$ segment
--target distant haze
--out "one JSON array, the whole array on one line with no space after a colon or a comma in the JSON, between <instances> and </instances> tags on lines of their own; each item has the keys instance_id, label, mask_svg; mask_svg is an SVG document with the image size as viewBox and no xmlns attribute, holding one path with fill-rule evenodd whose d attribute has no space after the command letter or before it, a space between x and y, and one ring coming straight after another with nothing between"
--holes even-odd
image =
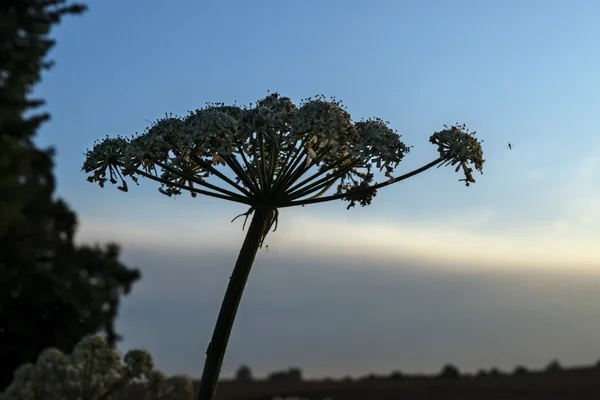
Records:
<instances>
[{"instance_id":1,"label":"distant haze","mask_svg":"<svg viewBox=\"0 0 600 400\"><path fill-rule=\"evenodd\" d=\"M445 362L452 362L464 370L494 367L510 369L519 364L540 368L556 357L564 364L588 364L600 360L600 354L589 350L600 348L600 321L597 316L600 299L600 273L571 273L567 264L564 269L522 268L510 263L504 268L482 264L442 263L433 259L397 256L376 257L366 249L348 248L348 255L339 247L327 254L318 246L296 242L297 251L290 250L290 241L284 240L286 219L282 218L279 231L273 233L268 252L261 250L248 284L235 326L224 369L225 375L231 375L240 364L248 364L259 375L290 366L300 366L307 376L320 377L327 376L362 375L372 372L386 373L398 369L407 372L437 372ZM169 372L200 376L204 353L237 252L233 249L213 250L199 239L197 248L141 248L125 252L127 262L142 269L143 279L125 302L117 326L126 339L120 346L124 350L137 346L147 347L156 358L158 366ZM230 232L233 243L241 243L240 224L230 224L224 219L225 230ZM137 248L123 231L116 230L116 238L128 248ZM313 234L326 244L332 235L316 230ZM171 241L184 236L183 232L170 235Z\"/></svg>"}]
</instances>

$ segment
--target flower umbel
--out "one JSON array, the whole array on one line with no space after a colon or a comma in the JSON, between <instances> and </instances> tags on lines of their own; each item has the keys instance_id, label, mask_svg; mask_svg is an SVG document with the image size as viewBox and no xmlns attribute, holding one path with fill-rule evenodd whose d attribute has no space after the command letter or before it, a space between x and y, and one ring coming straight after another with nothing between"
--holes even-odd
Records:
<instances>
[{"instance_id":1,"label":"flower umbel","mask_svg":"<svg viewBox=\"0 0 600 400\"><path fill-rule=\"evenodd\" d=\"M473 170L468 164L473 164L475 169L483 173L482 169L484 162L481 144L475 137L475 132L469 132L464 124L462 125L457 124L450 127L444 126L444 130L435 133L430 137L430 142L438 146L438 151L445 162L440 165L457 165L455 170L457 173L461 167L466 177L459 181L465 181L466 186L470 186L470 183L476 183L473 174Z\"/></svg>"},{"instance_id":2,"label":"flower umbel","mask_svg":"<svg viewBox=\"0 0 600 400\"><path fill-rule=\"evenodd\" d=\"M123 137L107 138L97 143L87 152L83 168L90 182L97 182L102 188L106 181L119 185L118 189L128 191L126 179L137 183L140 176L159 182L161 194L174 197L186 191L195 197L199 194L244 204L248 211L239 216L252 217L243 245L231 276L206 355L206 359L198 393L198 400L213 400L223 359L239 303L256 254L270 230L276 228L280 208L342 199L349 203L348 208L370 205L379 189L409 178L435 166L449 165L456 166L456 173L462 168L467 186L474 182L473 169L482 172L484 161L480 142L462 125L447 127L431 136L430 141L438 147L439 157L418 169L396 176L392 174L410 150L385 120L375 118L354 122L341 102L321 96L305 99L297 107L289 98L273 93L247 107L212 103L183 117L169 115L155 123L142 134L128 139ZM127 367L121 373L148 374L152 367L151 361L135 352L126 359ZM155 374L150 377L150 382L163 382L162 376ZM378 172L383 174L384 182L373 183ZM20 373L24 376L31 373L25 369Z\"/></svg>"},{"instance_id":3,"label":"flower umbel","mask_svg":"<svg viewBox=\"0 0 600 400\"><path fill-rule=\"evenodd\" d=\"M375 168L394 181L393 172L411 148L402 142L400 135L389 127L389 123L378 118L354 122L341 102L321 96L304 100L299 107L294 105L289 98L274 93L248 107L228 106L221 103L212 103L183 117L168 115L157 121L142 134L131 138L107 138L97 143L87 152L83 170L89 174L88 180L103 186L108 181L123 191L128 191L127 179L137 183L140 176L160 182L159 191L169 197L188 191L193 197L202 194L252 206L269 203L275 207L308 204L303 202L323 197L333 186L337 187L334 198L348 200L351 208L357 200L362 206L369 205L377 190L371 170ZM440 165L457 165L456 171L462 168L466 185L474 182L473 167L481 172L484 161L480 144L464 125L456 125L433 134L429 141L438 146Z\"/></svg>"}]
</instances>

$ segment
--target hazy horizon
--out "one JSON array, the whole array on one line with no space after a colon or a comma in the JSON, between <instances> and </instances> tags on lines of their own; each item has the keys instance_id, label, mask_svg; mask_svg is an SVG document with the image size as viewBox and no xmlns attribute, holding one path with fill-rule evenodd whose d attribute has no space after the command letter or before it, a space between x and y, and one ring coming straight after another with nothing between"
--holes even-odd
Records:
<instances>
[{"instance_id":1,"label":"hazy horizon","mask_svg":"<svg viewBox=\"0 0 600 400\"><path fill-rule=\"evenodd\" d=\"M248 364L257 376L292 366L301 367L307 377L362 375L400 370L409 373L433 373L449 362L468 372L494 367L510 371L517 365L540 369L556 358L564 365L592 364L600 359L593 351L600 346L600 321L596 318L600 295L600 274L585 273L573 274L561 269L521 268L515 263L506 268L453 261L445 262L434 257L396 254L385 256L369 253L369 249L348 248L346 253L320 248L308 235L291 236L296 220L281 217L279 229L267 239L268 249L260 250L239 311L223 371L229 378L240 364ZM124 245L126 262L141 268L144 278L135 287L132 296L125 299L117 326L126 339L119 347L124 350L140 346L150 350L160 368L171 373L185 373L199 378L205 351L225 288L243 236L240 225L221 218L219 237L231 236L230 248L214 248L218 240L199 240L196 248L184 245L150 249L137 246L125 226L115 230L112 239ZM173 243L191 232L175 232L166 226ZM87 232L82 224L81 240L92 239L98 232Z\"/></svg>"},{"instance_id":2,"label":"hazy horizon","mask_svg":"<svg viewBox=\"0 0 600 400\"><path fill-rule=\"evenodd\" d=\"M511 370L517 365L540 369L556 357L564 365L591 364L600 359L600 323L598 316L600 272L600 140L597 117L600 106L600 55L596 52L600 3L580 0L569 5L556 0L507 1L500 3L469 1L376 1L369 3L346 0L249 3L181 0L177 6L155 0L140 4L92 0L85 16L66 19L56 31L58 43L50 56L58 62L35 92L46 99L53 119L42 127L37 144L56 146L58 193L75 209L80 221L79 242L86 243L115 241L121 245L125 262L142 270L143 277L123 303L116 330L125 336L121 348L146 347L164 371L200 376L205 351L228 278L243 239L242 221L230 219L247 210L215 199L161 196L154 182L143 180L126 194L87 183L81 169L85 150L105 135L131 136L168 112L182 114L210 102L246 104L266 96L268 89L299 100L320 93L343 100L354 120L381 116L414 148L398 168L397 175L423 165L437 156L427 138L445 124L464 123L482 139L486 164L476 183L467 189L451 168L432 170L380 191L370 207L346 210L342 201L282 211L278 230L267 238L269 249L260 252L243 299L223 369L227 377L241 364L248 364L257 376L292 366L301 367L307 377L358 375L392 372L436 372L449 361L465 371L494 367Z\"/></svg>"}]
</instances>

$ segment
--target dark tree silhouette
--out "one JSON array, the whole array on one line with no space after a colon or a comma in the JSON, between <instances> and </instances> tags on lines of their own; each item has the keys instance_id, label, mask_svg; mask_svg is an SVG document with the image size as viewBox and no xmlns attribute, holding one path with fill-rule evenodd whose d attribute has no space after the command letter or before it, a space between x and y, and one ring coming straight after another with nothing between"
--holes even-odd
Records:
<instances>
[{"instance_id":1,"label":"dark tree silhouette","mask_svg":"<svg viewBox=\"0 0 600 400\"><path fill-rule=\"evenodd\" d=\"M23 198L31 193L28 186L23 184L24 174L31 170L33 158L49 154L48 150L42 151L33 149L32 139L43 122L49 119L49 115L45 113L27 116L23 115L44 104L44 100L28 98L34 85L40 81L42 71L51 67L52 63L45 60L45 56L55 43L47 37L52 26L58 24L64 15L82 13L86 8L81 5L63 5L64 1L6 0L0 3L0 229L0 233L5 232L10 222L23 216L24 203Z\"/></svg>"},{"instance_id":2,"label":"dark tree silhouette","mask_svg":"<svg viewBox=\"0 0 600 400\"><path fill-rule=\"evenodd\" d=\"M44 58L55 42L48 37L51 28L59 23L63 16L83 13L87 7L79 4L69 5L60 0L9 0L0 2L0 322L0 390L5 388L12 380L13 371L22 363L34 361L40 352L49 347L56 347L68 353L85 334L104 331L110 343L114 344L119 338L112 325L118 311L120 296L129 292L133 283L141 277L137 270L129 269L119 262L119 248L113 244L102 247L77 246L73 243L78 219L64 201L54 198L53 149L39 149L34 146L33 139L40 125L49 118L49 114L34 114L35 109L45 103L41 100L28 98L33 86L39 82L42 71L50 68L53 64Z\"/></svg>"},{"instance_id":3,"label":"dark tree silhouette","mask_svg":"<svg viewBox=\"0 0 600 400\"><path fill-rule=\"evenodd\" d=\"M548 373L557 373L562 371L563 369L558 360L555 359L551 361L545 369L545 372Z\"/></svg>"},{"instance_id":4,"label":"dark tree silhouette","mask_svg":"<svg viewBox=\"0 0 600 400\"><path fill-rule=\"evenodd\" d=\"M249 381L253 380L253 376L250 368L246 365L241 365L236 372L235 377L236 380L241 381Z\"/></svg>"},{"instance_id":5,"label":"dark tree silhouette","mask_svg":"<svg viewBox=\"0 0 600 400\"><path fill-rule=\"evenodd\" d=\"M377 374L371 373L363 377L362 380L366 381L370 381L377 380L378 378Z\"/></svg>"},{"instance_id":6,"label":"dark tree silhouette","mask_svg":"<svg viewBox=\"0 0 600 400\"><path fill-rule=\"evenodd\" d=\"M477 378L484 378L488 376L489 376L489 372L483 369L479 369L475 376Z\"/></svg>"},{"instance_id":7,"label":"dark tree silhouette","mask_svg":"<svg viewBox=\"0 0 600 400\"><path fill-rule=\"evenodd\" d=\"M403 379L405 378L404 374L400 371L396 370L397 371L393 371L390 375L390 379L398 380Z\"/></svg>"},{"instance_id":8,"label":"dark tree silhouette","mask_svg":"<svg viewBox=\"0 0 600 400\"><path fill-rule=\"evenodd\" d=\"M286 371L279 371L269 374L268 380L273 381L278 381L297 382L302 381L302 373L301 369L297 368L290 368Z\"/></svg>"},{"instance_id":9,"label":"dark tree silhouette","mask_svg":"<svg viewBox=\"0 0 600 400\"><path fill-rule=\"evenodd\" d=\"M460 373L459 369L455 366L451 364L446 364L442 369L439 374L438 377L441 379L459 379L460 377Z\"/></svg>"},{"instance_id":10,"label":"dark tree silhouette","mask_svg":"<svg viewBox=\"0 0 600 400\"><path fill-rule=\"evenodd\" d=\"M517 366L514 371L513 374L516 375L525 375L529 373L529 372L526 367L522 366Z\"/></svg>"},{"instance_id":11,"label":"dark tree silhouette","mask_svg":"<svg viewBox=\"0 0 600 400\"><path fill-rule=\"evenodd\" d=\"M302 381L303 379L303 374L301 369L299 368L289 368L288 373L288 378L292 381Z\"/></svg>"}]
</instances>

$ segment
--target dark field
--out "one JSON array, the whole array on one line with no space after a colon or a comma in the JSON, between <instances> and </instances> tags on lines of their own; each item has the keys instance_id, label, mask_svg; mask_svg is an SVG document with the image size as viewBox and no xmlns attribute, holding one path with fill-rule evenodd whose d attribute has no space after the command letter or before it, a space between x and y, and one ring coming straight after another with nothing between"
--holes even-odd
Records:
<instances>
[{"instance_id":1,"label":"dark field","mask_svg":"<svg viewBox=\"0 0 600 400\"><path fill-rule=\"evenodd\" d=\"M397 399L408 400L434 400L438 399L485 400L533 399L537 400L556 399L600 400L600 369L582 369L552 374L531 374L520 376L507 376L472 378L466 377L453 380L444 380L432 378L380 379L347 381L328 381L278 382L261 381L247 382L224 381L219 386L217 400L270 400L275 396L297 396L314 400L328 397L334 400L393 400Z\"/></svg>"}]
</instances>

